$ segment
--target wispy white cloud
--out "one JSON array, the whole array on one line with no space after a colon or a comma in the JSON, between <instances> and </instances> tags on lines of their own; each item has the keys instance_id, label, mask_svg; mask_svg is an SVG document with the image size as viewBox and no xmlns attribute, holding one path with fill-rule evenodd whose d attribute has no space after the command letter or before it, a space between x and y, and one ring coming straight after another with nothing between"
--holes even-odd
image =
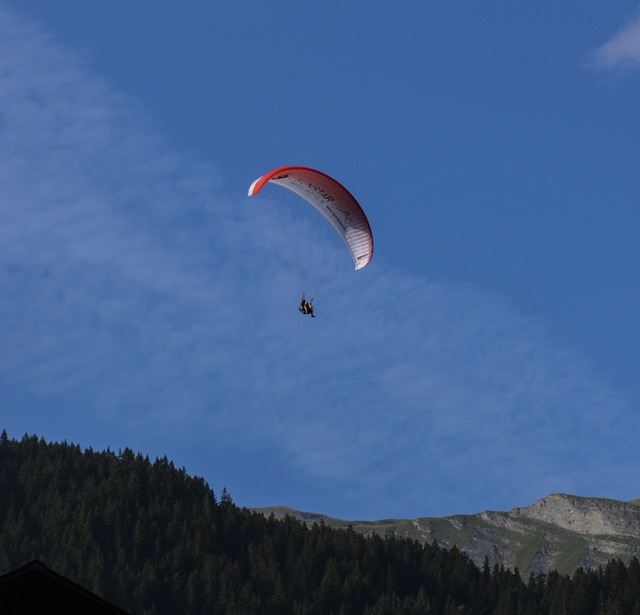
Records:
<instances>
[{"instance_id":1,"label":"wispy white cloud","mask_svg":"<svg viewBox=\"0 0 640 615\"><path fill-rule=\"evenodd\" d=\"M592 66L596 68L605 70L634 68L640 66L640 9L637 9L626 25L621 28L611 39L606 42L593 53L591 59Z\"/></svg>"},{"instance_id":2,"label":"wispy white cloud","mask_svg":"<svg viewBox=\"0 0 640 615\"><path fill-rule=\"evenodd\" d=\"M162 141L149 127L143 109L93 75L90 68L37 29L0 9L0 246L0 376L64 406L70 430L82 407L84 434L74 431L69 437L91 446L91 428L142 434L156 449L172 446L181 433L214 475L221 461L214 452L221 441L287 458L288 469L329 493L346 510L368 511L372 514L456 512L508 502L524 505L551 490L619 496L635 478L632 461L638 437L635 409L602 381L586 362L495 295L454 284L437 284L375 263L357 275L347 267L326 283L314 322L298 317L296 284L274 244L278 236L264 209L249 202L233 202L219 191L215 169L194 162ZM283 482L287 477L267 477L255 462L245 480Z\"/></svg>"}]
</instances>

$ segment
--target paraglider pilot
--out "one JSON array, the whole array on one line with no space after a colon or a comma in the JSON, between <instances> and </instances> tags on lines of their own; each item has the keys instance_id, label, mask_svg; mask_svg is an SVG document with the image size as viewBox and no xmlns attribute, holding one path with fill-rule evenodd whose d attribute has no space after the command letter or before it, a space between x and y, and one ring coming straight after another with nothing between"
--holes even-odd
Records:
<instances>
[{"instance_id":1,"label":"paraglider pilot","mask_svg":"<svg viewBox=\"0 0 640 615\"><path fill-rule=\"evenodd\" d=\"M313 311L314 310L312 302L313 302L313 298L310 303L306 301L304 293L303 293L300 306L299 305L299 310L302 314L309 315L313 318L315 318Z\"/></svg>"}]
</instances>

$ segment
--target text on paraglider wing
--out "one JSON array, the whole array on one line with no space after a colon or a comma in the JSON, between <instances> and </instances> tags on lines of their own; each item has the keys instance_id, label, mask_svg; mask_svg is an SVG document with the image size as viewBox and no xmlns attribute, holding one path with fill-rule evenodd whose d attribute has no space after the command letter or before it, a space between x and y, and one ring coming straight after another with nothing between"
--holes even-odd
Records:
<instances>
[{"instance_id":1,"label":"text on paraglider wing","mask_svg":"<svg viewBox=\"0 0 640 615\"><path fill-rule=\"evenodd\" d=\"M334 197L332 196L326 191L320 187L296 177L291 183L301 192L309 196L314 199L319 199L328 202L334 201Z\"/></svg>"}]
</instances>

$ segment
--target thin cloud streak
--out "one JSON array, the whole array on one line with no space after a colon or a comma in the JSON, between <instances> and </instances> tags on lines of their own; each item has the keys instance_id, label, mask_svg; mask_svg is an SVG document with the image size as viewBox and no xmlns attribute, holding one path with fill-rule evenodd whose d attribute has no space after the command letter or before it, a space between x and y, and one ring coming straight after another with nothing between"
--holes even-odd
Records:
<instances>
[{"instance_id":1,"label":"thin cloud streak","mask_svg":"<svg viewBox=\"0 0 640 615\"><path fill-rule=\"evenodd\" d=\"M595 68L603 70L626 69L634 68L640 66L640 9L637 9L631 20L610 39L594 52L591 59L591 65Z\"/></svg>"},{"instance_id":2,"label":"thin cloud streak","mask_svg":"<svg viewBox=\"0 0 640 615\"><path fill-rule=\"evenodd\" d=\"M262 208L248 201L232 202L219 191L216 171L174 151L152 132L140 106L92 75L88 67L35 28L0 10L0 108L5 124L0 141L0 190L5 197L0 212L0 312L1 376L18 386L65 405L70 426L81 406L85 431L69 435L87 446L98 428L135 435L153 448L171 447L180 434L217 469L216 442L285 456L288 471L331 493L344 509L371 515L452 513L507 502L517 506L546 495L549 489L622 497L634 478L632 462L638 433L632 406L600 380L585 361L496 296L461 285L430 282L384 266L382 258L358 274L336 265L336 276L327 282L313 322L296 314L297 286L276 246L279 234ZM254 466L246 479L258 482L273 480ZM39 431L36 423L24 431Z\"/></svg>"}]
</instances>

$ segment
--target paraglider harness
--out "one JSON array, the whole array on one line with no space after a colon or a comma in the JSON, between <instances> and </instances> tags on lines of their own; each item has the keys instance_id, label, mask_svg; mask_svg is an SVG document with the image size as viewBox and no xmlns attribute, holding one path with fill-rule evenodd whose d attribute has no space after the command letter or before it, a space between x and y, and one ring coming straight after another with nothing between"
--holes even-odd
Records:
<instances>
[{"instance_id":1,"label":"paraglider harness","mask_svg":"<svg viewBox=\"0 0 640 615\"><path fill-rule=\"evenodd\" d=\"M306 302L305 295L303 292L302 296L301 303L298 309L302 314L307 315L311 315L312 318L315 318L313 311L314 310L313 305L313 297L310 302Z\"/></svg>"}]
</instances>

